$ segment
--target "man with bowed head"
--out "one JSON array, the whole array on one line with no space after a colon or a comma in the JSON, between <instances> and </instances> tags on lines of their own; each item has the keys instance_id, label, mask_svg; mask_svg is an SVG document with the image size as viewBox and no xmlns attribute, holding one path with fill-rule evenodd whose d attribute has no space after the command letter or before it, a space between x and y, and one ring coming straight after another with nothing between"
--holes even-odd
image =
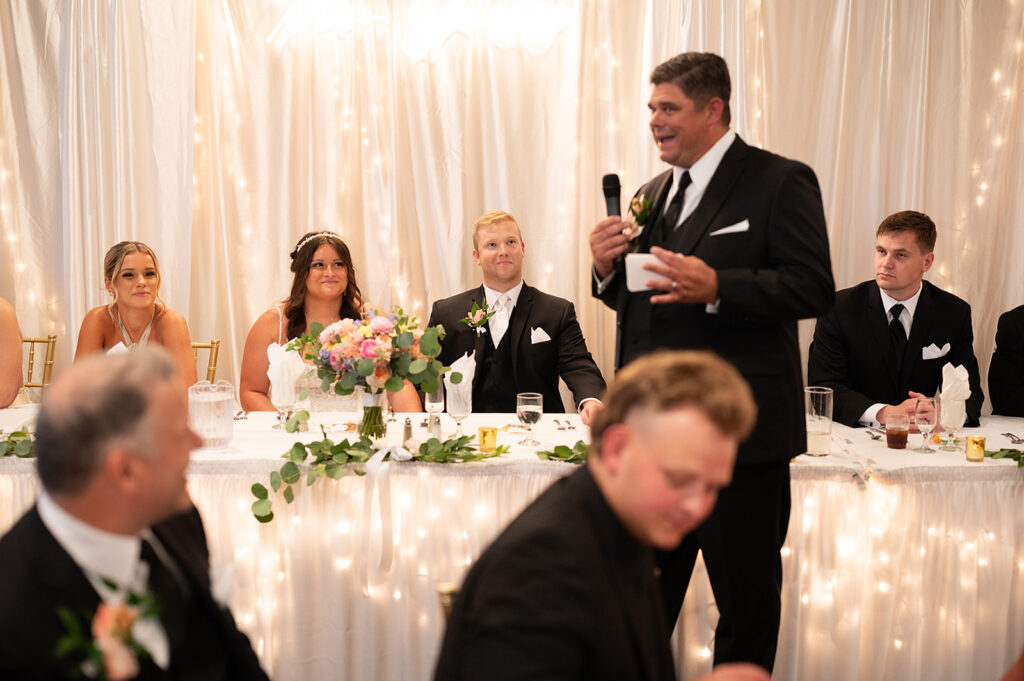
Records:
<instances>
[{"instance_id":1,"label":"man with bowed head","mask_svg":"<svg viewBox=\"0 0 1024 681\"><path fill-rule=\"evenodd\" d=\"M186 490L186 472L191 452L201 441L188 425L186 391L173 359L165 350L151 346L130 354L92 355L75 363L47 388L38 414L36 437L39 474L43 489L36 503L0 541L0 679L43 680L71 678L83 670L88 651L78 648L57 654L58 644L73 628L67 618L75 618L84 638L96 638L109 678L267 681L247 638L237 628L231 614L216 602L210 592L209 557L202 521ZM136 655L122 634L146 650ZM156 606L133 605L137 595Z\"/></svg>"},{"instance_id":2,"label":"man with bowed head","mask_svg":"<svg viewBox=\"0 0 1024 681\"><path fill-rule=\"evenodd\" d=\"M591 426L589 460L574 473L554 483L504 530L470 569L454 602L435 675L436 681L564 679L612 680L631 679L666 680L675 679L668 633L658 591L651 548L671 549L712 511L719 490L729 484L738 442L750 432L757 412L747 385L733 367L707 352L664 352L641 358L618 374ZM754 664L725 664L708 677L719 681L763 681L769 674Z\"/></svg>"},{"instance_id":3,"label":"man with bowed head","mask_svg":"<svg viewBox=\"0 0 1024 681\"><path fill-rule=\"evenodd\" d=\"M638 237L618 215L599 221L590 234L594 273L593 294L617 312L616 367L660 348L710 349L734 365L750 384L759 410L752 436L739 447L735 474L707 521L686 537L678 549L660 556L667 616L675 623L699 548L703 555L720 615L714 642L714 662L749 661L773 669L781 610L781 554L790 516L789 459L807 450L797 320L824 314L835 299L822 197L813 171L805 165L748 145L729 128L731 85L727 65L720 56L707 53L683 53L653 69L648 103L651 132L661 160L673 166L640 188L638 195L650 201L649 217ZM628 249L650 254L648 290L628 290L622 256Z\"/></svg>"}]
</instances>

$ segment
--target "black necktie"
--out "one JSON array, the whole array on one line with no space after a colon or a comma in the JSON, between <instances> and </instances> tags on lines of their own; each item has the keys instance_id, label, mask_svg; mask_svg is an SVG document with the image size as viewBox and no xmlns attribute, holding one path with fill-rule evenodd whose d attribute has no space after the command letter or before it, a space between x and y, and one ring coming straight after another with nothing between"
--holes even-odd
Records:
<instances>
[{"instance_id":1,"label":"black necktie","mask_svg":"<svg viewBox=\"0 0 1024 681\"><path fill-rule=\"evenodd\" d=\"M892 318L889 324L889 331L898 362L902 360L903 353L907 343L907 337L905 329L900 319L900 315L905 308L903 304L898 303L889 308Z\"/></svg>"},{"instance_id":2,"label":"black necktie","mask_svg":"<svg viewBox=\"0 0 1024 681\"><path fill-rule=\"evenodd\" d=\"M679 185L674 196L662 216L659 227L658 242L660 244L664 243L676 228L684 204L685 196L685 190L691 184L692 180L688 171L685 171L680 178Z\"/></svg>"}]
</instances>

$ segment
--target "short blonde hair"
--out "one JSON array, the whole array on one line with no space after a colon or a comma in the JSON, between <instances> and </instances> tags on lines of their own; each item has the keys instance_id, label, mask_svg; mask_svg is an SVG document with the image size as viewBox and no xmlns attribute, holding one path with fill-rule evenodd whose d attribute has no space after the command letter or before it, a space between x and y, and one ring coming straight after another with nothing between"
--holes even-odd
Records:
<instances>
[{"instance_id":1,"label":"short blonde hair","mask_svg":"<svg viewBox=\"0 0 1024 681\"><path fill-rule=\"evenodd\" d=\"M689 406L699 409L727 436L742 440L748 436L755 424L757 409L752 393L747 383L732 365L712 353L703 351L660 351L635 360L617 374L604 398L604 406L597 412L590 428L591 438L590 453L600 457L603 432L610 426L625 422L630 413L640 409L646 409L655 412L665 412Z\"/></svg>"},{"instance_id":2,"label":"short blonde hair","mask_svg":"<svg viewBox=\"0 0 1024 681\"><path fill-rule=\"evenodd\" d=\"M503 222L510 222L514 224L519 235L520 240L522 241L522 231L516 219L509 213L499 210L494 210L486 213L481 216L474 222L472 232L472 238L474 249L478 251L478 235L481 228Z\"/></svg>"}]
</instances>

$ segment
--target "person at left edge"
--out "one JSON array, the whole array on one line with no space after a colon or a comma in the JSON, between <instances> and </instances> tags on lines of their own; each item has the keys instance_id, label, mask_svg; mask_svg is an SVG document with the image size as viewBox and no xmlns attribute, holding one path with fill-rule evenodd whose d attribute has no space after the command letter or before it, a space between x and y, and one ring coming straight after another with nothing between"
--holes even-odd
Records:
<instances>
[{"instance_id":1,"label":"person at left edge","mask_svg":"<svg viewBox=\"0 0 1024 681\"><path fill-rule=\"evenodd\" d=\"M494 210L481 216L473 226L473 256L482 273L484 285L433 303L428 326L443 324L446 334L438 359L447 366L467 353L476 358L476 369L473 379L472 405L475 412L515 412L517 392L538 392L542 394L545 413L564 412L558 386L560 376L568 385L584 424L589 424L600 403L599 399L605 388L605 382L587 347L571 302L545 293L524 283L522 269L526 248L518 223L511 214ZM495 313L479 332L460 320L468 316L474 302Z\"/></svg>"},{"instance_id":2,"label":"person at left edge","mask_svg":"<svg viewBox=\"0 0 1024 681\"><path fill-rule=\"evenodd\" d=\"M44 393L36 425L37 466L43 489L35 503L0 540L0 681L55 681L80 676L85 653L56 655L58 643L70 630L58 611L66 608L89 639L98 614L125 601L128 593L152 593L160 610L158 616L139 617L130 632L147 655L108 657L108 673L117 669L117 677L143 680L184 679L191 681L268 681L248 640L238 629L230 612L215 601L210 590L209 555L202 521L186 490L186 472L191 452L201 441L188 425L186 391L172 356L154 344L131 353L97 354L79 360L57 378Z\"/></svg>"}]
</instances>

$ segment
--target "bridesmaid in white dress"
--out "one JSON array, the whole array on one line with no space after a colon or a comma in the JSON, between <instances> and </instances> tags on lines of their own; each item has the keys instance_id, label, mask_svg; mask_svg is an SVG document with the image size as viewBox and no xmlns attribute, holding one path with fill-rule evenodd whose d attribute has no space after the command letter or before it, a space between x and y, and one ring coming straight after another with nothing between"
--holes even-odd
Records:
<instances>
[{"instance_id":1,"label":"bridesmaid in white dress","mask_svg":"<svg viewBox=\"0 0 1024 681\"><path fill-rule=\"evenodd\" d=\"M156 254L146 244L136 241L122 241L110 248L104 258L104 283L111 300L109 304L91 309L86 315L80 328L75 360L99 351L130 351L151 343L162 346L169 351L178 366L186 386L195 384L197 376L187 323L181 314L168 308L159 297L161 278Z\"/></svg>"},{"instance_id":2,"label":"bridesmaid in white dress","mask_svg":"<svg viewBox=\"0 0 1024 681\"><path fill-rule=\"evenodd\" d=\"M274 342L282 344L307 332L311 323L318 322L325 327L343 318L358 318L366 302L358 286L350 252L346 244L334 232L311 232L304 236L290 255L293 281L289 297L281 304L263 313L251 327L244 346L239 389L241 407L248 411L275 411L269 396L267 347ZM333 393L325 394L319 391L319 379L313 378L309 407L314 411L358 411L361 407L359 388L353 395L339 396ZM394 410L400 412L420 412L423 408L414 386L408 380L401 391L386 394Z\"/></svg>"}]
</instances>

